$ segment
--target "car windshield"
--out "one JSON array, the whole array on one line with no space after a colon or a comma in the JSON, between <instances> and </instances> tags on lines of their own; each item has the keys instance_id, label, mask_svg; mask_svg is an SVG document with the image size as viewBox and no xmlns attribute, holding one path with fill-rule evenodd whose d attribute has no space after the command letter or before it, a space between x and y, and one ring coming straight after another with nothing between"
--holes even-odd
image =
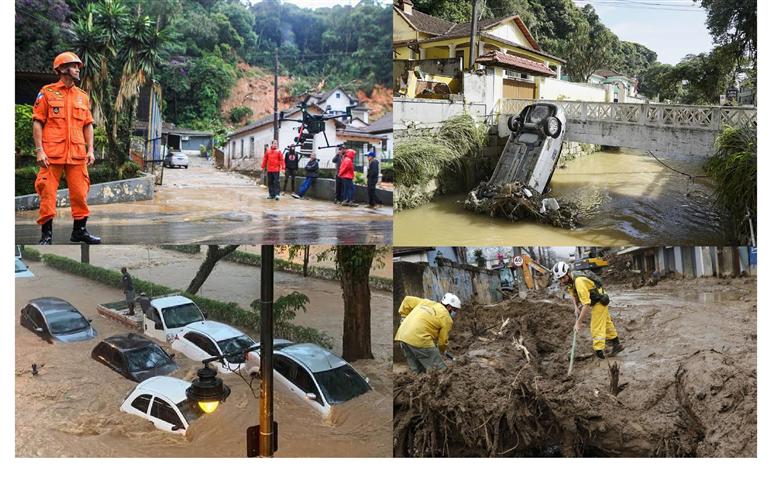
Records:
<instances>
[{"instance_id":1,"label":"car windshield","mask_svg":"<svg viewBox=\"0 0 773 480\"><path fill-rule=\"evenodd\" d=\"M87 320L76 310L72 309L73 310L64 310L46 311L45 314L51 333L55 335L67 334L83 330L89 328L90 326Z\"/></svg>"},{"instance_id":2,"label":"car windshield","mask_svg":"<svg viewBox=\"0 0 773 480\"><path fill-rule=\"evenodd\" d=\"M321 388L324 395L330 404L336 404L344 402L367 392L370 388L366 381L348 364L331 370L313 373Z\"/></svg>"},{"instance_id":3,"label":"car windshield","mask_svg":"<svg viewBox=\"0 0 773 480\"><path fill-rule=\"evenodd\" d=\"M225 357L229 363L242 363L244 356L241 352L246 349L256 344L248 335L243 335L241 336L219 341L217 342L220 349L223 354L226 355L233 353L235 354Z\"/></svg>"},{"instance_id":4,"label":"car windshield","mask_svg":"<svg viewBox=\"0 0 773 480\"><path fill-rule=\"evenodd\" d=\"M27 266L20 260L19 259L15 259L15 273L23 272L28 270Z\"/></svg>"},{"instance_id":5,"label":"car windshield","mask_svg":"<svg viewBox=\"0 0 773 480\"><path fill-rule=\"evenodd\" d=\"M200 311L196 305L192 303L179 305L165 308L162 310L165 324L167 328L179 328L194 322L203 321L204 319Z\"/></svg>"},{"instance_id":6,"label":"car windshield","mask_svg":"<svg viewBox=\"0 0 773 480\"><path fill-rule=\"evenodd\" d=\"M189 425L195 420L203 415L203 411L198 408L193 408L189 400L184 400L176 404L177 407L184 417Z\"/></svg>"},{"instance_id":7,"label":"car windshield","mask_svg":"<svg viewBox=\"0 0 773 480\"><path fill-rule=\"evenodd\" d=\"M126 352L127 367L130 372L137 372L155 369L163 366L172 363L171 359L158 345L149 345L146 347Z\"/></svg>"}]
</instances>

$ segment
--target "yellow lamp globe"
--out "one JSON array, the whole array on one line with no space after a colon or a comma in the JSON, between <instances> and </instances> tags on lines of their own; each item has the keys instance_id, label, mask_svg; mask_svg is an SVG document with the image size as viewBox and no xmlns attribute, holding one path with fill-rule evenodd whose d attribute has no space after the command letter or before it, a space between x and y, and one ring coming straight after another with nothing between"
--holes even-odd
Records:
<instances>
[{"instance_id":1,"label":"yellow lamp globe","mask_svg":"<svg viewBox=\"0 0 773 480\"><path fill-rule=\"evenodd\" d=\"M202 411L203 411L207 414L213 413L218 407L220 402L218 401L200 401L199 400L198 405Z\"/></svg>"}]
</instances>

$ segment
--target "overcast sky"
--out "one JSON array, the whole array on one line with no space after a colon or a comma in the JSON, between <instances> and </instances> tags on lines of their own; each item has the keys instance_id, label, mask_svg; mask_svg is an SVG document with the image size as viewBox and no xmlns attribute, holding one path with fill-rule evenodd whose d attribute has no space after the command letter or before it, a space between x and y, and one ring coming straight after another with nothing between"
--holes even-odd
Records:
<instances>
[{"instance_id":1,"label":"overcast sky","mask_svg":"<svg viewBox=\"0 0 773 480\"><path fill-rule=\"evenodd\" d=\"M685 55L709 52L712 48L712 40L705 26L706 16L705 10L691 0L573 0L580 7L588 3L592 4L604 24L608 27L622 40L637 42L657 52L660 63L677 64Z\"/></svg>"}]
</instances>

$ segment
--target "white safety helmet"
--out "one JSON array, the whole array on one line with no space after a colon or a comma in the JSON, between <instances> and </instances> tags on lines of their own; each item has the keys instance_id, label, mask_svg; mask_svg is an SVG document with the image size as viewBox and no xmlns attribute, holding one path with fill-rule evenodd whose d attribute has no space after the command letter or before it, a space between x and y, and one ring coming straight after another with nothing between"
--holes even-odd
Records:
<instances>
[{"instance_id":1,"label":"white safety helmet","mask_svg":"<svg viewBox=\"0 0 773 480\"><path fill-rule=\"evenodd\" d=\"M558 261L553 267L552 272L555 279L559 279L565 276L569 271L569 267L567 263L562 261Z\"/></svg>"},{"instance_id":2,"label":"white safety helmet","mask_svg":"<svg viewBox=\"0 0 773 480\"><path fill-rule=\"evenodd\" d=\"M446 293L441 300L441 304L452 307L457 309L461 309L461 303L459 298L455 295L451 293Z\"/></svg>"}]
</instances>

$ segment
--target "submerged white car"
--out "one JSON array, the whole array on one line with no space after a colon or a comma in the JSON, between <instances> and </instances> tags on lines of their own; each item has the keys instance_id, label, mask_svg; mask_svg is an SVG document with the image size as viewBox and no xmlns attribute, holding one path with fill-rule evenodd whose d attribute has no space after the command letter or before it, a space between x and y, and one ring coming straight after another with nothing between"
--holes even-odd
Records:
<instances>
[{"instance_id":1,"label":"submerged white car","mask_svg":"<svg viewBox=\"0 0 773 480\"><path fill-rule=\"evenodd\" d=\"M189 165L189 161L188 157L185 153L181 152L169 152L165 158L164 165L168 168L178 167L182 167L187 169Z\"/></svg>"},{"instance_id":2,"label":"submerged white car","mask_svg":"<svg viewBox=\"0 0 773 480\"><path fill-rule=\"evenodd\" d=\"M129 394L121 405L120 410L127 413L141 417L153 423L156 428L168 432L180 434L185 434L191 423L202 415L202 411L194 411L186 397L186 390L192 383L180 379L167 376L156 376L139 383Z\"/></svg>"},{"instance_id":3,"label":"submerged white car","mask_svg":"<svg viewBox=\"0 0 773 480\"><path fill-rule=\"evenodd\" d=\"M360 375L349 363L331 352L317 345L308 343L295 344L286 340L276 339L274 343L274 379L300 398L323 416L329 416L332 406L346 402L371 390L368 380ZM259 375L260 363L259 351L248 353L245 367L250 374Z\"/></svg>"},{"instance_id":4,"label":"submerged white car","mask_svg":"<svg viewBox=\"0 0 773 480\"><path fill-rule=\"evenodd\" d=\"M540 194L544 193L549 185L561 153L566 125L566 117L562 107L556 104L545 102L539 102L526 106L519 115L510 117L507 123L511 133L494 171L487 185L490 191L495 187L516 182L531 188Z\"/></svg>"},{"instance_id":5,"label":"submerged white car","mask_svg":"<svg viewBox=\"0 0 773 480\"><path fill-rule=\"evenodd\" d=\"M245 356L244 351L256 345L255 341L239 330L229 325L214 321L205 320L188 324L179 331L172 339L170 343L171 348L193 360L200 361L217 356L228 355L224 360L211 362L211 365L217 367L218 372L226 374L238 371L242 366Z\"/></svg>"}]
</instances>

